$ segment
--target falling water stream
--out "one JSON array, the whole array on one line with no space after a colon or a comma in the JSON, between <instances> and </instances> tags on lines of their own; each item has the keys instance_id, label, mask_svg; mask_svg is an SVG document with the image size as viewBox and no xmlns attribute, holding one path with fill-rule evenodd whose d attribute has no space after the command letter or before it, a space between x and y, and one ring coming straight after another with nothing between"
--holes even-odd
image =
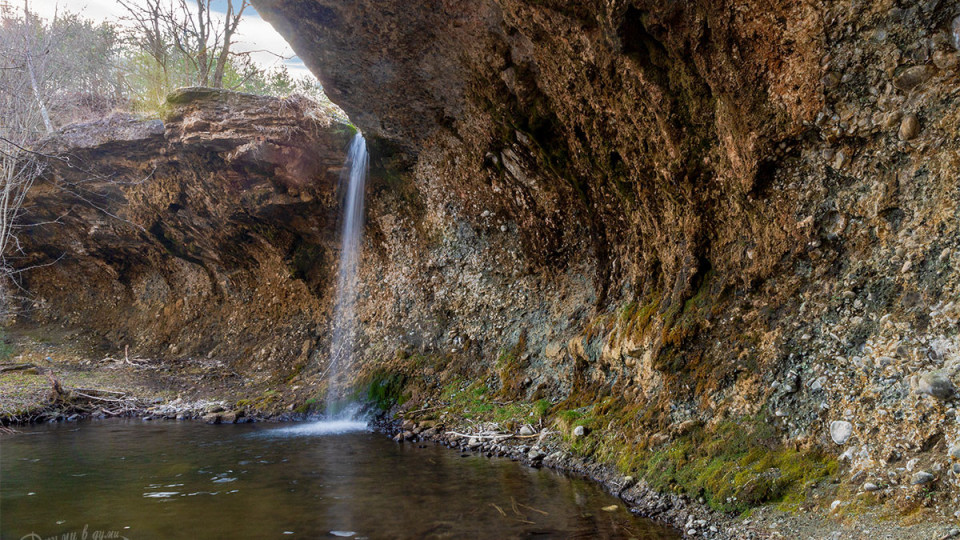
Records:
<instances>
[{"instance_id":1,"label":"falling water stream","mask_svg":"<svg viewBox=\"0 0 960 540\"><path fill-rule=\"evenodd\" d=\"M345 193L342 219L340 259L332 325L332 335L327 378L327 418L347 423L352 420L351 409L337 410L343 374L349 370L353 355L353 346L357 331L355 308L357 293L357 271L362 249L362 234L364 218L364 192L368 168L368 156L365 139L358 131L350 144L344 175L341 176L341 192Z\"/></svg>"},{"instance_id":2,"label":"falling water stream","mask_svg":"<svg viewBox=\"0 0 960 540\"><path fill-rule=\"evenodd\" d=\"M357 268L360 259L368 156L364 138L358 132L351 144L341 187L344 194L341 253L332 325L326 420L280 427L258 424L210 426L187 422L101 421L78 427L71 424L31 426L4 442L0 459L3 481L0 485L0 538L277 538L522 538L676 538L674 532L629 514L615 499L591 483L497 459L457 453L432 444L398 445L372 431L351 409L337 410L339 395L351 364L356 333Z\"/></svg>"}]
</instances>

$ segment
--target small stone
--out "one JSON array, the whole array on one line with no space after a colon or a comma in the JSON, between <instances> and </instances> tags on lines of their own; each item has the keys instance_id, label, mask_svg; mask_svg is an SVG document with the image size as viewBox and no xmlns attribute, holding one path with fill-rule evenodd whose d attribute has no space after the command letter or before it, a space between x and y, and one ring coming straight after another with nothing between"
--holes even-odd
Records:
<instances>
[{"instance_id":1,"label":"small stone","mask_svg":"<svg viewBox=\"0 0 960 540\"><path fill-rule=\"evenodd\" d=\"M831 422L829 430L830 430L831 439L837 444L845 444L849 439L852 434L853 427L851 423L846 421L835 421Z\"/></svg>"},{"instance_id":2,"label":"small stone","mask_svg":"<svg viewBox=\"0 0 960 540\"><path fill-rule=\"evenodd\" d=\"M833 511L843 503L839 500L835 500L831 503L830 508L831 513Z\"/></svg>"},{"instance_id":3,"label":"small stone","mask_svg":"<svg viewBox=\"0 0 960 540\"><path fill-rule=\"evenodd\" d=\"M934 477L931 473L924 471L919 471L912 476L910 482L913 485L920 485L928 483L933 481Z\"/></svg>"},{"instance_id":4,"label":"small stone","mask_svg":"<svg viewBox=\"0 0 960 540\"><path fill-rule=\"evenodd\" d=\"M616 505L611 505L603 507L602 506L602 510L606 512L614 512L618 510L620 506Z\"/></svg>"},{"instance_id":5,"label":"small stone","mask_svg":"<svg viewBox=\"0 0 960 540\"><path fill-rule=\"evenodd\" d=\"M219 424L221 421L221 415L217 413L209 413L203 416L203 421L208 424Z\"/></svg>"},{"instance_id":6,"label":"small stone","mask_svg":"<svg viewBox=\"0 0 960 540\"><path fill-rule=\"evenodd\" d=\"M530 436L535 434L536 432L529 424L525 424L520 428L519 433L522 436Z\"/></svg>"},{"instance_id":7,"label":"small stone","mask_svg":"<svg viewBox=\"0 0 960 540\"><path fill-rule=\"evenodd\" d=\"M826 89L833 89L840 85L841 77L837 74L833 72L829 72L821 78L821 82Z\"/></svg>"},{"instance_id":8,"label":"small stone","mask_svg":"<svg viewBox=\"0 0 960 540\"><path fill-rule=\"evenodd\" d=\"M404 440L412 440L415 436L413 432L408 430L409 431L404 431L402 434Z\"/></svg>"},{"instance_id":9,"label":"small stone","mask_svg":"<svg viewBox=\"0 0 960 540\"><path fill-rule=\"evenodd\" d=\"M948 456L956 460L960 460L960 442L959 442L950 447L948 452Z\"/></svg>"},{"instance_id":10,"label":"small stone","mask_svg":"<svg viewBox=\"0 0 960 540\"><path fill-rule=\"evenodd\" d=\"M917 394L928 395L943 400L949 399L955 394L956 390L951 380L941 372L931 371L922 374L917 377L915 390Z\"/></svg>"},{"instance_id":11,"label":"small stone","mask_svg":"<svg viewBox=\"0 0 960 540\"><path fill-rule=\"evenodd\" d=\"M960 52L960 16L958 16L952 20L952 39L954 47Z\"/></svg>"},{"instance_id":12,"label":"small stone","mask_svg":"<svg viewBox=\"0 0 960 540\"><path fill-rule=\"evenodd\" d=\"M893 83L895 87L903 91L910 91L917 87L932 77L936 70L933 66L925 65L909 67L895 77Z\"/></svg>"},{"instance_id":13,"label":"small stone","mask_svg":"<svg viewBox=\"0 0 960 540\"><path fill-rule=\"evenodd\" d=\"M899 130L899 138L904 141L908 141L914 139L919 133L920 126L916 115L912 114L907 114L902 119Z\"/></svg>"},{"instance_id":14,"label":"small stone","mask_svg":"<svg viewBox=\"0 0 960 540\"><path fill-rule=\"evenodd\" d=\"M892 111L884 115L883 119L882 124L885 129L894 129L898 127L902 119L902 112L898 111Z\"/></svg>"},{"instance_id":15,"label":"small stone","mask_svg":"<svg viewBox=\"0 0 960 540\"><path fill-rule=\"evenodd\" d=\"M394 441L398 443L402 443L404 439L403 438L403 434L401 433L397 433L393 438Z\"/></svg>"},{"instance_id":16,"label":"small stone","mask_svg":"<svg viewBox=\"0 0 960 540\"><path fill-rule=\"evenodd\" d=\"M686 531L686 532L688 536L694 536L697 534L697 530L693 528L691 528Z\"/></svg>"},{"instance_id":17,"label":"small stone","mask_svg":"<svg viewBox=\"0 0 960 540\"><path fill-rule=\"evenodd\" d=\"M873 483L869 482L863 484L863 490L868 492L872 492L880 490L879 486Z\"/></svg>"},{"instance_id":18,"label":"small stone","mask_svg":"<svg viewBox=\"0 0 960 540\"><path fill-rule=\"evenodd\" d=\"M527 457L532 461L539 461L543 459L546 455L543 451L535 447L528 452Z\"/></svg>"},{"instance_id":19,"label":"small stone","mask_svg":"<svg viewBox=\"0 0 960 540\"><path fill-rule=\"evenodd\" d=\"M940 69L946 71L952 71L958 66L958 58L957 53L945 51L936 51L933 55L933 63Z\"/></svg>"},{"instance_id":20,"label":"small stone","mask_svg":"<svg viewBox=\"0 0 960 540\"><path fill-rule=\"evenodd\" d=\"M834 158L833 167L836 169L841 169L845 167L850 161L849 155L845 151L841 150L836 153Z\"/></svg>"},{"instance_id":21,"label":"small stone","mask_svg":"<svg viewBox=\"0 0 960 540\"><path fill-rule=\"evenodd\" d=\"M586 435L586 430L584 426L576 426L573 430L573 435L576 437L582 437Z\"/></svg>"},{"instance_id":22,"label":"small stone","mask_svg":"<svg viewBox=\"0 0 960 540\"><path fill-rule=\"evenodd\" d=\"M227 424L231 424L236 423L239 414L235 411L231 411L221 415L221 423Z\"/></svg>"},{"instance_id":23,"label":"small stone","mask_svg":"<svg viewBox=\"0 0 960 540\"><path fill-rule=\"evenodd\" d=\"M789 394L793 393L799 390L800 384L800 377L798 373L791 370L787 374L781 385L785 392Z\"/></svg>"}]
</instances>

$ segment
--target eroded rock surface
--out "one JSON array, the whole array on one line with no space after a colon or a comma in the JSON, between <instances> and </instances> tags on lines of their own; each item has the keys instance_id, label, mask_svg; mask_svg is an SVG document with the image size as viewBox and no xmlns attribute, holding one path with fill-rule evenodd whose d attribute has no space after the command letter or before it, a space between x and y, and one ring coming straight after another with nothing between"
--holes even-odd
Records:
<instances>
[{"instance_id":1,"label":"eroded rock surface","mask_svg":"<svg viewBox=\"0 0 960 540\"><path fill-rule=\"evenodd\" d=\"M97 332L111 352L129 347L139 355L228 357L236 362L234 369L262 369L273 375L304 365L314 346L315 326L324 319L329 266L336 264L337 186L345 148L353 129L316 114L308 102L187 88L171 96L165 122L118 115L97 122L68 127L45 146L65 159L50 162L49 179L34 190L27 219L36 225L22 238L26 255L23 266L38 266L23 275L35 307L25 315Z\"/></svg>"},{"instance_id":2,"label":"eroded rock surface","mask_svg":"<svg viewBox=\"0 0 960 540\"><path fill-rule=\"evenodd\" d=\"M639 449L670 443L671 427L693 418L714 426L725 418L765 415L782 438L801 448L831 448L830 422L850 422L858 437L843 455L853 475L910 483L895 462L915 454L946 472L946 447L960 437L955 405L946 391L911 393L910 378L935 371L945 378L936 387L953 388L960 363L957 346L958 175L956 5L940 2L722 2L454 0L387 1L255 0L258 10L285 35L363 131L395 142L414 164L408 175L422 213L409 218L406 204L370 225L386 238L385 282L367 282L371 298L389 299L370 321L386 320L438 356L472 355L511 396L590 396L567 401L580 406L611 396L646 411L635 420ZM405 325L403 312L437 314ZM369 340L382 342L374 324ZM880 497L904 493L888 487Z\"/></svg>"}]
</instances>

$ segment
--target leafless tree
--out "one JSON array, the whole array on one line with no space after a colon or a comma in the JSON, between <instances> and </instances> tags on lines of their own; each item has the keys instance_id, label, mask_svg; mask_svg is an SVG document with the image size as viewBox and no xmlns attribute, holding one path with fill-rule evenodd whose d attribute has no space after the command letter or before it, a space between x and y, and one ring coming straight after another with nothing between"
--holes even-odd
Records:
<instances>
[{"instance_id":1,"label":"leafless tree","mask_svg":"<svg viewBox=\"0 0 960 540\"><path fill-rule=\"evenodd\" d=\"M37 35L29 24L21 24L10 16L9 5L0 5L3 11L0 32L0 318L10 310L10 294L14 285L15 270L11 260L20 249L17 230L24 202L28 192L42 172L43 163L30 148L43 132L39 129L52 130L38 78L42 77L45 64L36 46L48 44L36 40Z\"/></svg>"},{"instance_id":2,"label":"leafless tree","mask_svg":"<svg viewBox=\"0 0 960 540\"><path fill-rule=\"evenodd\" d=\"M74 15L44 21L31 12L28 1L24 0L20 14L7 2L0 1L0 318L10 309L10 293L16 288L17 269L14 260L23 254L18 233L22 231L27 194L41 176L51 156L45 154L41 142L58 126L76 119L70 115L52 116L75 94L85 92L102 93L112 68L105 57L109 56L115 40L109 27L99 27Z\"/></svg>"},{"instance_id":3,"label":"leafless tree","mask_svg":"<svg viewBox=\"0 0 960 540\"><path fill-rule=\"evenodd\" d=\"M161 66L165 79L169 84L172 59L176 56L186 58L195 74L194 84L222 88L225 70L232 51L235 33L244 12L249 5L249 0L227 0L227 11L221 21L212 9L213 0L195 0L195 7L187 0L148 0L137 2L130 0L118 0L128 13L128 20L133 23L132 39L138 47L151 56Z\"/></svg>"}]
</instances>

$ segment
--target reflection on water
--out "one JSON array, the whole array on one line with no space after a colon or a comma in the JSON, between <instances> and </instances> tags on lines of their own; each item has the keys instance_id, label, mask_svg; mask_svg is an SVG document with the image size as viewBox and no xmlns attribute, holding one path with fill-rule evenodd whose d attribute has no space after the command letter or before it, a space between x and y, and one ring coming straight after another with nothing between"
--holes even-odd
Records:
<instances>
[{"instance_id":1,"label":"reflection on water","mask_svg":"<svg viewBox=\"0 0 960 540\"><path fill-rule=\"evenodd\" d=\"M532 469L504 460L467 456L435 445L397 445L384 436L366 431L362 425L335 422L284 426L257 424L210 426L193 423L155 423L116 420L84 424L41 426L3 439L0 455L0 538L17 539L32 533L45 537L72 533L131 539L208 538L521 538L675 538L674 533L623 511L605 512L600 509L619 502L587 481L566 478L551 471Z\"/></svg>"}]
</instances>

